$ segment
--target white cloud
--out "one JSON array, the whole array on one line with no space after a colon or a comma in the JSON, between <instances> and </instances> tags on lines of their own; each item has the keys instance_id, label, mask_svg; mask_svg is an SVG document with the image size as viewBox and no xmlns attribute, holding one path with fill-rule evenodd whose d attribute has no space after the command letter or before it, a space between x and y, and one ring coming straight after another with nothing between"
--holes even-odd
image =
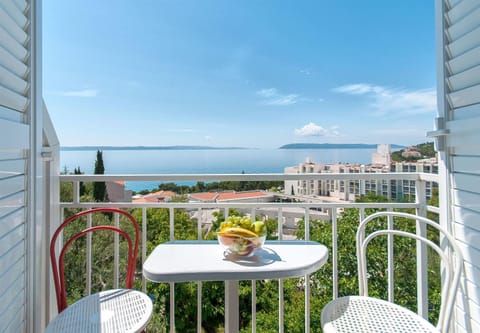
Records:
<instances>
[{"instance_id":1,"label":"white cloud","mask_svg":"<svg viewBox=\"0 0 480 333\"><path fill-rule=\"evenodd\" d=\"M315 137L324 136L339 136L338 127L339 126L333 126L329 128L325 128L312 122L311 122L299 129L295 129L295 134L299 136L317 136Z\"/></svg>"},{"instance_id":2,"label":"white cloud","mask_svg":"<svg viewBox=\"0 0 480 333\"><path fill-rule=\"evenodd\" d=\"M299 102L300 96L296 94L281 94L274 88L269 88L265 89L257 90L256 94L264 99L262 103L268 105L275 105L282 106L295 104Z\"/></svg>"},{"instance_id":3,"label":"white cloud","mask_svg":"<svg viewBox=\"0 0 480 333\"><path fill-rule=\"evenodd\" d=\"M351 84L338 87L332 91L353 95L365 95L371 99L370 105L377 115L382 115L394 113L407 115L436 112L436 93L435 89L410 90L385 87L361 83L359 84Z\"/></svg>"},{"instance_id":4,"label":"white cloud","mask_svg":"<svg viewBox=\"0 0 480 333\"><path fill-rule=\"evenodd\" d=\"M96 97L98 93L98 90L92 89L84 89L86 90L68 91L60 92L59 94L63 96L74 97Z\"/></svg>"},{"instance_id":5,"label":"white cloud","mask_svg":"<svg viewBox=\"0 0 480 333\"><path fill-rule=\"evenodd\" d=\"M309 75L311 74L311 71L307 68L303 69L300 69L299 72L308 76Z\"/></svg>"}]
</instances>

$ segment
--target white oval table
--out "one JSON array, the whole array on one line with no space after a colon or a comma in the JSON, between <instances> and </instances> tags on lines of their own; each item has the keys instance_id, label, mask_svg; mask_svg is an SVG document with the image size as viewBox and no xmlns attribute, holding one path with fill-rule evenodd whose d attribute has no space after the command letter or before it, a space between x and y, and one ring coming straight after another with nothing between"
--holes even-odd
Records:
<instances>
[{"instance_id":1,"label":"white oval table","mask_svg":"<svg viewBox=\"0 0 480 333\"><path fill-rule=\"evenodd\" d=\"M225 311L226 315L225 326L227 332L238 332L238 280L247 280L277 279L303 276L316 271L324 265L328 258L328 250L324 245L311 241L267 241L263 247L255 250L254 255L249 257L225 256L223 247L219 245L217 241L174 241L160 244L152 252L143 264L143 273L146 279L155 282L219 281L225 281Z\"/></svg>"}]
</instances>

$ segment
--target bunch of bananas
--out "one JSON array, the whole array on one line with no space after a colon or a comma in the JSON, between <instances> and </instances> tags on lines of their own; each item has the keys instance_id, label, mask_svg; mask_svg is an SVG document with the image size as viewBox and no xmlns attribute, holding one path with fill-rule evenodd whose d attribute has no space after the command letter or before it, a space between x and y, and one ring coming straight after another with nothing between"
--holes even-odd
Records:
<instances>
[{"instance_id":1,"label":"bunch of bananas","mask_svg":"<svg viewBox=\"0 0 480 333\"><path fill-rule=\"evenodd\" d=\"M245 229L241 227L226 227L217 232L217 234L224 237L229 237L250 238L255 238L259 236L255 233L247 229Z\"/></svg>"}]
</instances>

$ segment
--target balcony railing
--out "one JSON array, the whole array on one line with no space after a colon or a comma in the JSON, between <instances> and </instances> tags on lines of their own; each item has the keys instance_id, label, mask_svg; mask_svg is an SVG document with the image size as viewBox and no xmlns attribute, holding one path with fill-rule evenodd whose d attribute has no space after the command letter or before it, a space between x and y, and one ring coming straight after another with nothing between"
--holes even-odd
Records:
<instances>
[{"instance_id":1,"label":"balcony railing","mask_svg":"<svg viewBox=\"0 0 480 333\"><path fill-rule=\"evenodd\" d=\"M439 213L438 207L427 206L426 195L426 182L438 182L438 175L418 173L398 173L368 174L253 174L231 175L209 174L181 175L60 175L60 181L73 183L73 202L60 202L60 219L63 219L65 209L76 208L85 209L93 207L113 207L141 210L141 217L139 221L142 227L141 256L142 263L147 257L147 209L167 209L169 213L169 240L177 239L175 232L175 210L195 211L197 218L197 240L203 240L203 228L205 221L201 218L206 210L218 209L223 212L225 217L229 215L229 209L236 209L254 216L259 213L277 216L277 239L287 241L288 236L285 232L284 218L292 210L301 212L299 216L304 220L304 238L309 241L311 221L317 218L318 211L323 212L323 217L331 222L331 247L329 251L329 259L332 269L332 282L331 298L337 298L339 293L338 218L343 210L356 207L359 212L358 220L364 219L367 209L382 209L386 210L413 209L419 216L426 216L427 212ZM142 182L151 181L155 182L230 181L286 181L289 180L345 180L345 192L349 192L350 181L377 181L406 180L415 182L415 202L377 202L359 203L342 201L334 202L322 202L318 197L308 196L303 197L304 202L257 202L253 203L239 202L220 203L216 202L203 203L193 202L167 202L143 203L121 202L110 203L86 202L81 201L79 193L80 183L121 181ZM305 313L304 318L304 332L311 332L311 285L310 276L305 276L303 284ZM418 279L417 291L418 299L418 312L426 317L428 301L428 286L426 281ZM278 280L278 331L283 333L285 316L283 285L283 280ZM251 291L251 332L257 332L256 283L252 280ZM179 300L175 298L174 283L170 287L170 306L169 321L170 331L175 332L175 305ZM202 332L202 284L198 281L197 296L197 332ZM388 298L393 299L393 265L388 264ZM91 264L87 256L87 290L91 289ZM419 252L421 269L426 269L427 261L426 254ZM142 287L145 292L148 283L142 276ZM115 262L118 263L118 251L115 251ZM389 246L393 247L393 240L389 239ZM237 318L240 314L228 314ZM115 288L119 281L114 281Z\"/></svg>"}]
</instances>

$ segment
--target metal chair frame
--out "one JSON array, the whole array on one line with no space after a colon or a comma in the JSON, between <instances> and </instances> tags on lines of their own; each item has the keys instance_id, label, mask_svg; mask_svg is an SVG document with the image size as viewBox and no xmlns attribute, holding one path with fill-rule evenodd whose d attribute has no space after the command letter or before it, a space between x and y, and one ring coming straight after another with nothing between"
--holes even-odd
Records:
<instances>
[{"instance_id":1,"label":"metal chair frame","mask_svg":"<svg viewBox=\"0 0 480 333\"><path fill-rule=\"evenodd\" d=\"M68 306L67 301L66 287L64 269L64 259L66 251L75 240L90 233L101 230L109 230L122 236L127 241L128 245L127 271L125 285L130 290L133 286L136 262L140 237L138 224L131 214L123 210L115 208L94 208L77 213L65 220L57 229L53 235L50 244L50 257L56 294L58 313L62 312ZM60 251L57 265L56 247L57 239L66 226L83 216L96 213L117 213L127 217L134 227L135 231L135 240L133 241L126 231L116 226L106 225L93 226L85 229L75 234L68 239Z\"/></svg>"},{"instance_id":2,"label":"metal chair frame","mask_svg":"<svg viewBox=\"0 0 480 333\"><path fill-rule=\"evenodd\" d=\"M383 235L392 235L401 236L417 240L423 244L430 246L439 256L442 262L445 275L442 276L442 292L441 290L442 303L440 307L439 316L436 328L439 332L447 332L449 327L456 295L458 289L463 266L463 258L461 251L452 235L444 228L436 222L424 217L406 213L396 212L377 212L365 218L359 225L356 236L356 244L358 267L359 295L369 299L368 292L367 263L366 253L368 244L376 237ZM420 235L400 230L390 229L385 229L374 231L365 238L365 230L368 223L380 217L402 217L411 220L417 221L417 223L432 226L445 238L440 240L442 247ZM353 297L346 296L332 301L322 310L322 328L329 322L328 316L335 303L355 301L361 302L361 297ZM425 321L422 317L412 312L412 314ZM443 241L447 239L448 243ZM392 303L383 303L387 305Z\"/></svg>"}]
</instances>

